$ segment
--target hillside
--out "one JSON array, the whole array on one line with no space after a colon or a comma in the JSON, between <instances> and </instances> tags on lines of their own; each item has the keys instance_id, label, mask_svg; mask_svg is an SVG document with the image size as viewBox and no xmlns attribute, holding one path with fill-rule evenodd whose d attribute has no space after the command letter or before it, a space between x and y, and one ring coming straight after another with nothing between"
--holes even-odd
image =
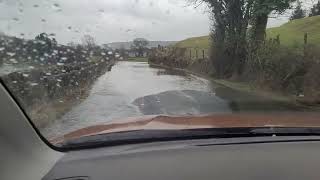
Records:
<instances>
[{"instance_id":1,"label":"hillside","mask_svg":"<svg viewBox=\"0 0 320 180\"><path fill-rule=\"evenodd\" d=\"M176 47L185 48L199 48L204 49L208 48L209 44L209 36L201 36L199 37L194 37L186 39L175 44Z\"/></svg>"},{"instance_id":2,"label":"hillside","mask_svg":"<svg viewBox=\"0 0 320 180\"><path fill-rule=\"evenodd\" d=\"M303 44L304 38L304 33L308 33L308 42L312 44L320 44L320 16L316 16L312 17L309 17L292 21L275 28L271 28L267 30L267 38L275 38L279 33L280 37L281 44L288 46L294 46L299 44ZM194 37L183 40L175 44L176 47L199 48L207 49L209 45L209 36L202 36L200 37Z\"/></svg>"},{"instance_id":3,"label":"hillside","mask_svg":"<svg viewBox=\"0 0 320 180\"><path fill-rule=\"evenodd\" d=\"M107 45L113 49L119 49L121 48L130 49L130 48L133 43L134 42L130 41L128 42L116 42L108 43ZM149 41L149 43L148 48L157 47L158 45L163 46L168 46L172 45L176 43L176 41Z\"/></svg>"},{"instance_id":4,"label":"hillside","mask_svg":"<svg viewBox=\"0 0 320 180\"><path fill-rule=\"evenodd\" d=\"M279 27L273 28L268 29L267 34L268 37L276 37L279 33L280 37L280 40L281 44L285 45L292 46L299 44L303 44L304 38L304 34L308 32L308 42L312 44L319 44L320 42L320 16L316 16L312 17L309 17L292 21L289 22Z\"/></svg>"}]
</instances>

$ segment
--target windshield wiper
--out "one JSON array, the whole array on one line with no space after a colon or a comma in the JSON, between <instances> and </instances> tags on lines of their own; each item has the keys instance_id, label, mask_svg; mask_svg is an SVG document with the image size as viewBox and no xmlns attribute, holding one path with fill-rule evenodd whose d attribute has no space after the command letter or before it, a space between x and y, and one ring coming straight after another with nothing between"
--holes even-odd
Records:
<instances>
[{"instance_id":1,"label":"windshield wiper","mask_svg":"<svg viewBox=\"0 0 320 180\"><path fill-rule=\"evenodd\" d=\"M219 138L249 137L266 136L315 136L320 135L320 128L298 128L276 127L265 127L257 128L247 127L249 128L243 127L245 128L207 128L197 129L175 130L141 130L120 132L103 134L88 136L81 137L74 139L68 140L56 145L64 149L70 150L77 149L84 149L100 147L106 146L110 146L142 143L162 141L168 141L185 140L196 139Z\"/></svg>"}]
</instances>

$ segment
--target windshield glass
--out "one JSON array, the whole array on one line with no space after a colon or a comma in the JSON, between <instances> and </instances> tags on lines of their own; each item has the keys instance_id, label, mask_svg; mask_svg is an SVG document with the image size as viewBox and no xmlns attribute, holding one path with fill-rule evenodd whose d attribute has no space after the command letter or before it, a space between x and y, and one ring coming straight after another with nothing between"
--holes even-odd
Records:
<instances>
[{"instance_id":1,"label":"windshield glass","mask_svg":"<svg viewBox=\"0 0 320 180\"><path fill-rule=\"evenodd\" d=\"M320 1L296 0L267 1L261 0L127 0L32 0L28 1L16 0L0 0L0 76L2 81L44 137L55 144L60 137L79 137L102 133L148 129L189 129L221 127L263 127L267 126L288 127L318 127L320 123L317 120L320 104Z\"/></svg>"}]
</instances>

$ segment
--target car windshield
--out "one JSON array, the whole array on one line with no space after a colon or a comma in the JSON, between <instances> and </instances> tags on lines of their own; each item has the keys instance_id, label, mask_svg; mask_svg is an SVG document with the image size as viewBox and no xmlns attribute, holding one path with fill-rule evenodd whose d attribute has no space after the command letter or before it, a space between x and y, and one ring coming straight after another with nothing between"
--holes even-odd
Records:
<instances>
[{"instance_id":1,"label":"car windshield","mask_svg":"<svg viewBox=\"0 0 320 180\"><path fill-rule=\"evenodd\" d=\"M176 130L212 128L228 128L294 127L299 129L320 127L319 111L320 99L320 1L308 0L275 0L271 1L257 0L146 0L32 0L28 1L16 0L0 0L0 78L3 85L7 89L42 135L52 143L63 142L63 137L73 138L93 135L136 130Z\"/></svg>"}]
</instances>

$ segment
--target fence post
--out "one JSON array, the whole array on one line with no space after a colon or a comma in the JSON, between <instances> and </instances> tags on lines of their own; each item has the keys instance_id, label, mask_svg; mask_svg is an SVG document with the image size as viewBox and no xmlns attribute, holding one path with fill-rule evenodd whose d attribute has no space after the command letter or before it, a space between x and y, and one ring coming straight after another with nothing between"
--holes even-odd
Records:
<instances>
[{"instance_id":1,"label":"fence post","mask_svg":"<svg viewBox=\"0 0 320 180\"><path fill-rule=\"evenodd\" d=\"M307 54L307 47L308 39L308 35L306 32L304 35L304 56L308 55Z\"/></svg>"},{"instance_id":2,"label":"fence post","mask_svg":"<svg viewBox=\"0 0 320 180\"><path fill-rule=\"evenodd\" d=\"M192 59L192 53L190 48L190 59Z\"/></svg>"},{"instance_id":3,"label":"fence post","mask_svg":"<svg viewBox=\"0 0 320 180\"><path fill-rule=\"evenodd\" d=\"M308 34L306 32L304 35L304 45L307 45L308 41Z\"/></svg>"},{"instance_id":4,"label":"fence post","mask_svg":"<svg viewBox=\"0 0 320 180\"><path fill-rule=\"evenodd\" d=\"M280 35L278 34L276 38L276 41L279 46L280 43Z\"/></svg>"},{"instance_id":5,"label":"fence post","mask_svg":"<svg viewBox=\"0 0 320 180\"><path fill-rule=\"evenodd\" d=\"M203 55L203 59L205 59L205 50L202 50Z\"/></svg>"},{"instance_id":6,"label":"fence post","mask_svg":"<svg viewBox=\"0 0 320 180\"><path fill-rule=\"evenodd\" d=\"M196 59L198 59L198 49L196 49Z\"/></svg>"}]
</instances>

